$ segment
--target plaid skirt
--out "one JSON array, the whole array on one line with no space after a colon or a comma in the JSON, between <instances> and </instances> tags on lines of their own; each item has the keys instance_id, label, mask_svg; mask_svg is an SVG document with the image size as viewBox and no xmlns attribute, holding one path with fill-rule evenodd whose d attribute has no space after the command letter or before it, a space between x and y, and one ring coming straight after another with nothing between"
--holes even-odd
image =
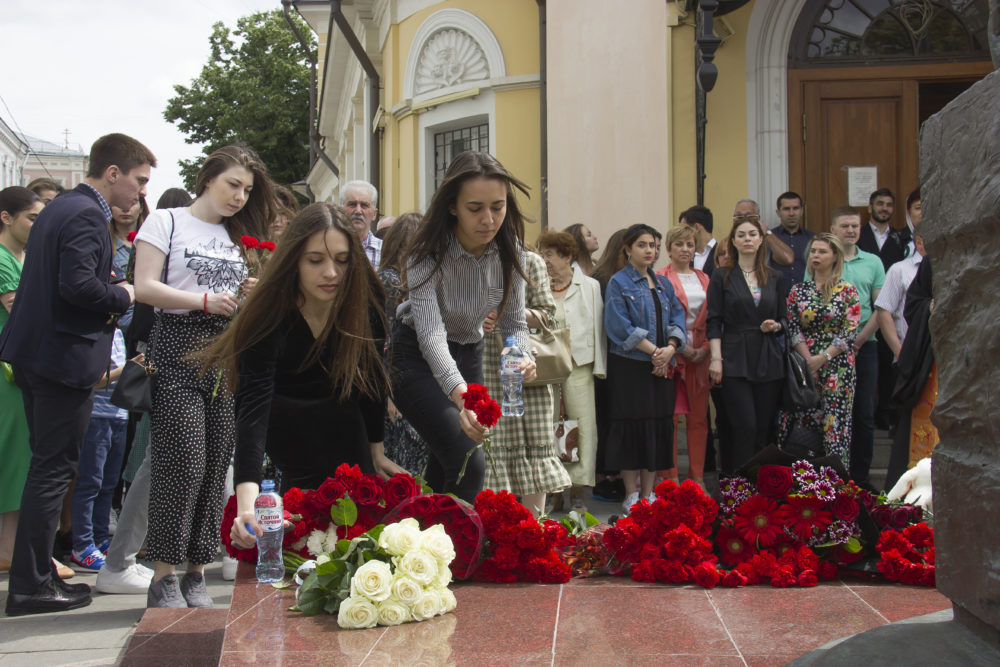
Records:
<instances>
[{"instance_id":1,"label":"plaid skirt","mask_svg":"<svg viewBox=\"0 0 1000 667\"><path fill-rule=\"evenodd\" d=\"M501 417L498 423L490 432L492 463L488 454L486 458L484 487L497 491L506 490L518 495L558 492L570 487L572 483L568 473L556 454L554 438L553 407L553 392L550 386L524 387L523 394L525 412L522 417ZM484 339L484 377L489 393L499 401L503 394L497 369L501 350L497 336L486 335Z\"/></svg>"}]
</instances>

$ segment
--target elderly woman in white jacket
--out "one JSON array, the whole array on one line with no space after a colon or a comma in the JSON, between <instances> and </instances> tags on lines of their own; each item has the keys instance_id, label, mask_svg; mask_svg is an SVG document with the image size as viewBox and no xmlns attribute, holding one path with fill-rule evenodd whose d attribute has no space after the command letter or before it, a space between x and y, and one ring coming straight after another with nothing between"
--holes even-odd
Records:
<instances>
[{"instance_id":1,"label":"elderly woman in white jacket","mask_svg":"<svg viewBox=\"0 0 1000 667\"><path fill-rule=\"evenodd\" d=\"M594 376L604 378L606 371L607 345L603 322L603 300L598 281L588 277L573 263L577 252L577 245L572 235L565 232L545 231L538 239L536 244L539 252L545 261L556 306L555 327L568 327L571 331L573 370L562 386L562 393L568 418L578 420L579 438L579 462L564 462L573 484L570 493L570 501L573 509L584 510L584 487L595 485L597 442L597 431L594 392ZM561 406L558 386L554 398L557 423ZM562 509L562 494L557 494L552 510Z\"/></svg>"}]
</instances>

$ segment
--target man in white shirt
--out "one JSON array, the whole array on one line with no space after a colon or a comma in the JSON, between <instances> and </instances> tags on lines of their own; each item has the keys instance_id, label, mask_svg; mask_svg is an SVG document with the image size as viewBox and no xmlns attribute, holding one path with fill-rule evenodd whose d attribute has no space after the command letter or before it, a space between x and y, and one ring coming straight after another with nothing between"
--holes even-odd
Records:
<instances>
[{"instance_id":1,"label":"man in white shirt","mask_svg":"<svg viewBox=\"0 0 1000 667\"><path fill-rule=\"evenodd\" d=\"M712 235L714 218L711 210L703 206L695 205L681 213L679 221L694 228L696 235L696 244L695 253L692 263L693 267L704 272L710 277L714 268L714 256L717 243Z\"/></svg>"},{"instance_id":2,"label":"man in white shirt","mask_svg":"<svg viewBox=\"0 0 1000 667\"><path fill-rule=\"evenodd\" d=\"M906 334L908 325L903 315L907 291L916 274L925 253L923 238L916 232L913 239L916 251L911 256L892 265L886 275L885 282L875 302L879 327L883 337L892 352L894 359L898 359L903 340Z\"/></svg>"},{"instance_id":3,"label":"man in white shirt","mask_svg":"<svg viewBox=\"0 0 1000 667\"><path fill-rule=\"evenodd\" d=\"M378 238L372 233L371 226L377 215L377 191L373 185L364 180L354 180L345 184L340 195L340 205L345 208L354 229L370 262L375 270L378 270L381 256L382 240Z\"/></svg>"}]
</instances>

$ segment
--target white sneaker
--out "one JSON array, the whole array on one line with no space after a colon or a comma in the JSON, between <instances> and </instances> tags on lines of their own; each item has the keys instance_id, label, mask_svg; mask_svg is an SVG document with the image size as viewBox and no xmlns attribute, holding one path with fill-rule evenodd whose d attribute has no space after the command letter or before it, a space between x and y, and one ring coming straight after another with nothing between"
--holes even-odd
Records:
<instances>
[{"instance_id":1,"label":"white sneaker","mask_svg":"<svg viewBox=\"0 0 1000 667\"><path fill-rule=\"evenodd\" d=\"M136 569L142 576L152 579L154 572L152 569L145 566L139 563L135 563L132 567Z\"/></svg>"},{"instance_id":2,"label":"white sneaker","mask_svg":"<svg viewBox=\"0 0 1000 667\"><path fill-rule=\"evenodd\" d=\"M110 509L109 521L108 534L109 538L114 536L116 532L117 526L117 514L113 508Z\"/></svg>"},{"instance_id":3,"label":"white sneaker","mask_svg":"<svg viewBox=\"0 0 1000 667\"><path fill-rule=\"evenodd\" d=\"M647 498L651 505L657 498L657 496L655 492L651 492Z\"/></svg>"},{"instance_id":4,"label":"white sneaker","mask_svg":"<svg viewBox=\"0 0 1000 667\"><path fill-rule=\"evenodd\" d=\"M237 572L238 564L237 560L228 556L223 556L222 565L222 578L227 581L231 581L235 580Z\"/></svg>"},{"instance_id":5,"label":"white sneaker","mask_svg":"<svg viewBox=\"0 0 1000 667\"><path fill-rule=\"evenodd\" d=\"M143 594L147 593L152 577L152 571L149 571L149 576L145 576L138 568L143 566L135 565L119 571L111 570L105 565L98 573L96 584L96 588L99 592L107 594Z\"/></svg>"},{"instance_id":6,"label":"white sneaker","mask_svg":"<svg viewBox=\"0 0 1000 667\"><path fill-rule=\"evenodd\" d=\"M639 492L632 492L627 496L622 505L626 516L628 515L632 506L639 501Z\"/></svg>"}]
</instances>

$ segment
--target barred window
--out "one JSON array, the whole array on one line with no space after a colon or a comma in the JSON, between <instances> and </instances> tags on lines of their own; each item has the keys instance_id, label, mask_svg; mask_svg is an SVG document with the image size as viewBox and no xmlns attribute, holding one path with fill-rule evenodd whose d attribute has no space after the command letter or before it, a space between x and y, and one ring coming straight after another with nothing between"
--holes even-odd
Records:
<instances>
[{"instance_id":1,"label":"barred window","mask_svg":"<svg viewBox=\"0 0 1000 667\"><path fill-rule=\"evenodd\" d=\"M468 150L486 152L490 152L488 122L467 127L441 132L434 134L434 173L435 177L434 190L438 188L443 180L448 167L455 156L464 151Z\"/></svg>"}]
</instances>

